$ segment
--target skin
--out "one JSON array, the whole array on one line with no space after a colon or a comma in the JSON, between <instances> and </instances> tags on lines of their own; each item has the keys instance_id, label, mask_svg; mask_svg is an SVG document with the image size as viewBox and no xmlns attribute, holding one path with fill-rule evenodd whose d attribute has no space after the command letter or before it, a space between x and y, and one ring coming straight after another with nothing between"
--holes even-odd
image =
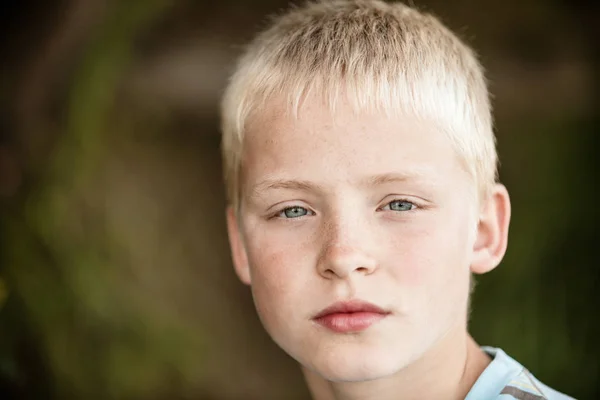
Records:
<instances>
[{"instance_id":1,"label":"skin","mask_svg":"<svg viewBox=\"0 0 600 400\"><path fill-rule=\"evenodd\" d=\"M488 198L478 200L474 183L446 135L431 124L404 116L388 117L371 113L356 114L345 104L338 105L334 115L316 98L308 98L296 117L289 115L276 100L247 125L241 169L241 206L238 214L229 208L227 219L234 265L241 281L251 286L256 308L264 327L277 344L300 363L315 400L381 399L463 399L490 361L467 333L467 309L470 273L484 273L496 267L505 253L511 207L506 189L497 183ZM390 314L361 332L336 333L315 322L315 315L336 301L357 300L373 303Z\"/></svg>"}]
</instances>

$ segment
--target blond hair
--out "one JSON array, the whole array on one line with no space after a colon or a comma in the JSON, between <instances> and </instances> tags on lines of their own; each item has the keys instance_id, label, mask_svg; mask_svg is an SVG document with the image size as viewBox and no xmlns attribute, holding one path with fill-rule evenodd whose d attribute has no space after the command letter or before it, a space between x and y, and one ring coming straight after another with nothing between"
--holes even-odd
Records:
<instances>
[{"instance_id":1,"label":"blond hair","mask_svg":"<svg viewBox=\"0 0 600 400\"><path fill-rule=\"evenodd\" d=\"M448 135L476 184L479 196L486 196L496 179L497 161L489 97L483 71L473 51L433 16L418 11L401 3L388 3L378 0L333 1L309 2L301 7L294 7L282 15L274 17L267 29L258 34L242 55L225 91L222 103L222 145L225 177L229 202L237 211L240 197L240 170L243 150L244 130L250 117L261 111L270 99L284 99L292 114L296 115L302 99L310 93L320 93L333 112L342 94L356 111L367 110L382 111L388 115L406 113L434 123Z\"/></svg>"}]
</instances>

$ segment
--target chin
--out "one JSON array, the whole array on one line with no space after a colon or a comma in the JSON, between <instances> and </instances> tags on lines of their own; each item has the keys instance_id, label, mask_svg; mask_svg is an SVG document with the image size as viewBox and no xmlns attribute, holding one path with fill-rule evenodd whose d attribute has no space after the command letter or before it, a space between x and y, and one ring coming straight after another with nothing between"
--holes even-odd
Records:
<instances>
[{"instance_id":1,"label":"chin","mask_svg":"<svg viewBox=\"0 0 600 400\"><path fill-rule=\"evenodd\" d=\"M325 379L334 382L355 382L375 380L388 377L396 373L405 366L401 357L388 349L384 349L365 351L352 351L352 349L336 349L336 350L317 355L313 360L305 365Z\"/></svg>"}]
</instances>

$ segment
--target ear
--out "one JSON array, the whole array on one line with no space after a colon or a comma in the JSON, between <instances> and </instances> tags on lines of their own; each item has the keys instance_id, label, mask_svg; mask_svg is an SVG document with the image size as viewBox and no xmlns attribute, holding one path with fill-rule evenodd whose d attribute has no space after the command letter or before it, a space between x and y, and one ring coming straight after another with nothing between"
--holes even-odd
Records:
<instances>
[{"instance_id":1,"label":"ear","mask_svg":"<svg viewBox=\"0 0 600 400\"><path fill-rule=\"evenodd\" d=\"M509 195L505 187L500 184L496 184L481 209L473 251L473 256L471 264L471 270L473 273L482 274L490 271L498 265L504 256L507 246L508 234L511 210Z\"/></svg>"},{"instance_id":2,"label":"ear","mask_svg":"<svg viewBox=\"0 0 600 400\"><path fill-rule=\"evenodd\" d=\"M227 207L227 223L228 233L232 257L232 259L236 273L242 282L247 285L251 285L251 277L246 250L244 244L241 230L235 213L232 207Z\"/></svg>"}]
</instances>

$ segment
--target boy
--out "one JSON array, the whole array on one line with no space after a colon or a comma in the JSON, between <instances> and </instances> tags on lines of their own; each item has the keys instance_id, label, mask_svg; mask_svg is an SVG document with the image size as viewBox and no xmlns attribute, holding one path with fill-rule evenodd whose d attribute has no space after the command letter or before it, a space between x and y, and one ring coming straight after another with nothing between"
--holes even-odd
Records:
<instances>
[{"instance_id":1,"label":"boy","mask_svg":"<svg viewBox=\"0 0 600 400\"><path fill-rule=\"evenodd\" d=\"M471 273L482 274L496 267L505 253L511 207L505 187L495 182L497 161L489 100L483 73L474 53L435 18L398 3L375 0L310 3L279 16L248 46L225 92L222 108L223 148L229 203L227 219L234 266L240 279L251 287L258 314L267 332L280 347L300 363L314 400L343 399L569 399L537 381L529 372L499 349L480 348L466 332Z\"/></svg>"}]
</instances>

